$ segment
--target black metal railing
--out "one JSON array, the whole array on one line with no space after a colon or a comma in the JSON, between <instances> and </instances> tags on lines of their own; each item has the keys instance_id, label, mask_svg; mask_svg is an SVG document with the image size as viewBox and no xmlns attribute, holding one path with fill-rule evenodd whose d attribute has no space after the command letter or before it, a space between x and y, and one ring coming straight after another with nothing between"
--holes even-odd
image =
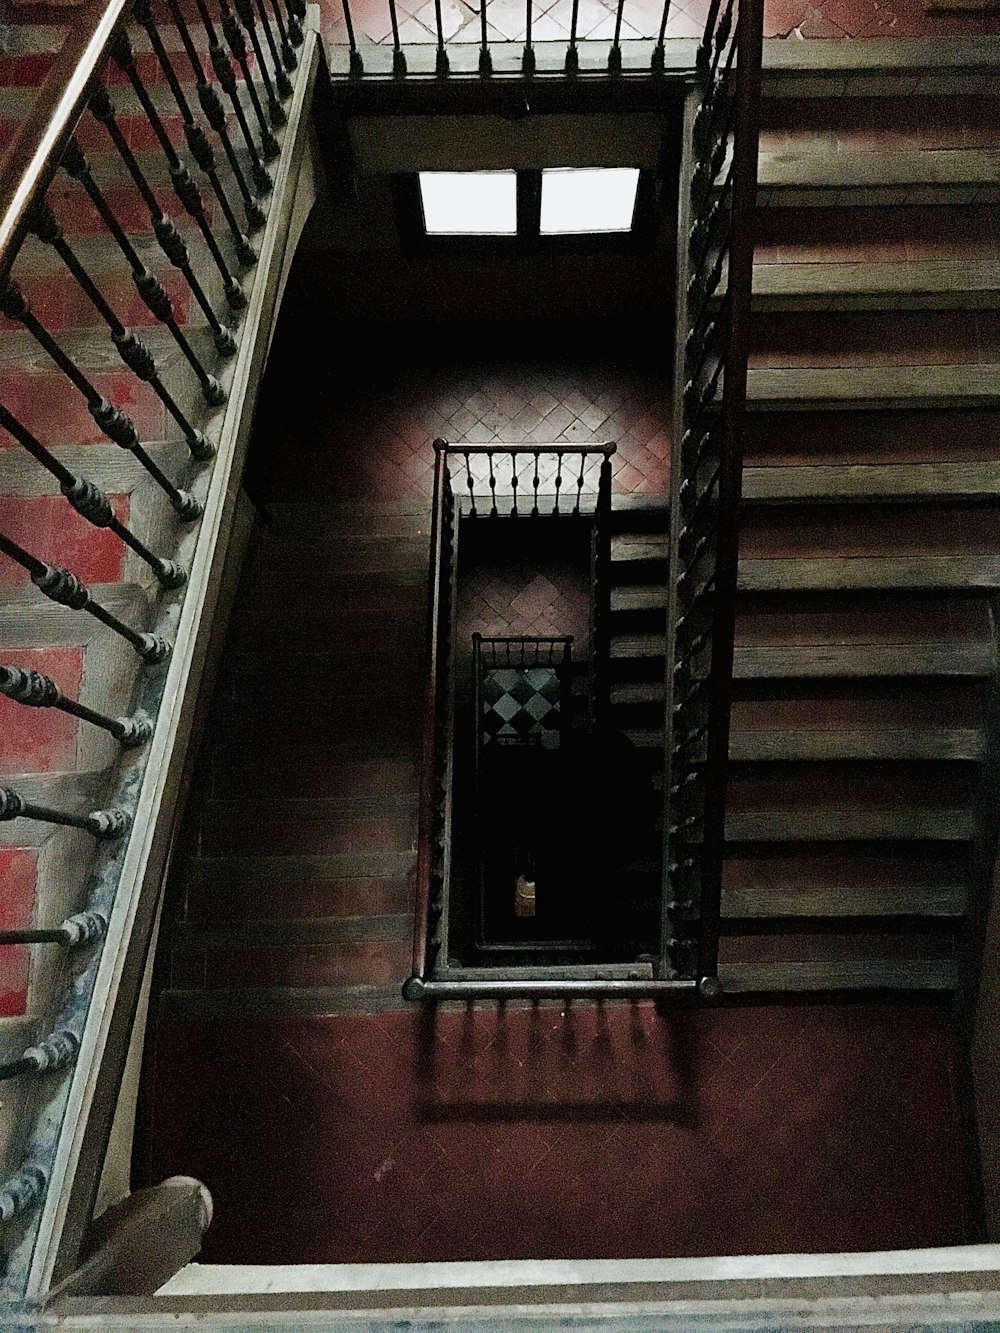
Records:
<instances>
[{"instance_id":1,"label":"black metal railing","mask_svg":"<svg viewBox=\"0 0 1000 1333\"><path fill-rule=\"evenodd\" d=\"M76 12L60 54L35 94L32 112L0 155L0 311L33 349L30 373L51 373L54 385L0 405L0 425L30 469L38 468L40 495L56 482L67 512L120 545L126 577L144 585L151 617L175 628L188 571L171 550L201 517L223 420L229 362L247 331L239 328L258 256L235 212L241 205L248 233L265 227L272 181L264 163L277 156L302 34L302 0L244 0L232 14L223 0L196 0L200 23L189 23L177 0L92 0ZM89 956L105 939L116 883L108 867L120 866L135 818L141 776L173 647L170 636L124 620L97 600L77 573L58 562L43 529L29 545L0 532L0 551L50 603L91 616L135 652L135 708L115 717L67 694L49 677L16 665L0 664L0 693L17 708L54 708L108 734L122 750L137 751L127 779L109 774L106 806L92 810L90 797L46 804L39 782L0 787L0 821L30 821L84 831L106 844L100 876L81 866L80 909L57 925L38 924L0 933L0 945L57 945ZM42 418L53 395L82 402L101 438L123 449L153 487L155 522L126 509L69 463L70 451L49 444ZM79 1050L95 971L81 962L68 1009L57 1018L45 1012L45 996L32 996L32 1007L52 1029L19 1057L0 1066L0 1079L35 1077L72 1065ZM41 1139L31 1130L32 1158L0 1188L0 1222L38 1206L49 1178ZM46 315L45 283L65 278L83 295L93 327L68 335ZM187 447L183 460L162 430L147 439L125 401L149 394ZM136 292L146 309L142 335L128 324ZM118 358L126 373L106 389L107 362ZM171 192L185 222L176 224L162 203ZM161 108L170 101L181 118L179 135ZM86 240L75 240L75 222L86 217ZM220 46L217 28L225 32L229 55ZM32 494L31 479L21 479L22 494ZM57 900L66 903L69 890L60 884ZM148 214L150 238L137 221ZM135 148L151 139L155 150Z\"/></svg>"},{"instance_id":2,"label":"black metal railing","mask_svg":"<svg viewBox=\"0 0 1000 1333\"><path fill-rule=\"evenodd\" d=\"M432 514L427 673L419 823L413 969L403 993L410 1000L560 995L637 997L690 987L689 979L657 976L648 960L577 963L540 971L538 967L489 968L487 974L455 965L448 956L452 849L455 683L454 679L456 602L461 523L564 522L568 516L586 517L594 534L594 565L609 586L596 596L591 670L599 674L598 658L604 661L605 681L609 646L607 593L610 585L611 461L616 445L449 445L435 440L435 482ZM567 640L509 637L487 640L474 637L474 652L487 642L514 656L539 642L546 653Z\"/></svg>"},{"instance_id":3,"label":"black metal railing","mask_svg":"<svg viewBox=\"0 0 1000 1333\"><path fill-rule=\"evenodd\" d=\"M519 73L525 77L555 74L573 77L600 74L663 74L666 67L667 32L672 12L672 0L665 0L652 24L649 11L634 0L619 0L606 12L613 25L613 35L590 38L595 25L593 13L588 11L588 24L582 24L579 0L559 0L558 17L569 31L565 41L535 41L536 0L524 0L524 18L520 33L507 39L489 23L488 1L468 13L467 33L445 32L441 0L435 0L433 22L425 31L411 22L408 40L403 42L400 31L409 14L400 15L397 0L387 0L381 13L389 23L383 45L391 51L391 64L384 67L377 54L378 41L362 46L365 22L372 33L386 24L369 9L355 14L349 0L342 0L344 36L348 57L346 73L352 77L384 72L399 80L418 72L446 80L449 75L476 72L486 80L499 73ZM623 33L633 34L628 41L634 50L626 61ZM475 63L467 68L464 52L472 52ZM426 61L417 57L421 45L429 51ZM545 12L549 21L558 15L551 9Z\"/></svg>"},{"instance_id":4,"label":"black metal railing","mask_svg":"<svg viewBox=\"0 0 1000 1333\"><path fill-rule=\"evenodd\" d=\"M700 57L705 83L688 107L688 192L682 200L681 223L688 240L679 277L678 345L677 359L667 634L664 899L661 957L670 974L696 979L705 996L717 993L718 947L742 461L741 431L745 406L752 263L752 229L756 184L763 0L713 0Z\"/></svg>"}]
</instances>

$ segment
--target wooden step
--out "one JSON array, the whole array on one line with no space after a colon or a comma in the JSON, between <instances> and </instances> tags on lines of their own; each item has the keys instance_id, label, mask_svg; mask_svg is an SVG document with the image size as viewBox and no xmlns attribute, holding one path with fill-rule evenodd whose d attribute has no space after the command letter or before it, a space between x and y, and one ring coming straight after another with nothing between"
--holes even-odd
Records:
<instances>
[{"instance_id":1,"label":"wooden step","mask_svg":"<svg viewBox=\"0 0 1000 1333\"><path fill-rule=\"evenodd\" d=\"M1000 556L992 554L889 557L842 557L790 559L768 558L740 559L737 587L742 591L913 590L992 588L1000 587Z\"/></svg>"},{"instance_id":2,"label":"wooden step","mask_svg":"<svg viewBox=\"0 0 1000 1333\"><path fill-rule=\"evenodd\" d=\"M411 871L415 863L415 850L390 849L352 850L342 852L261 856L199 856L186 861L183 874L191 893L210 895L215 885L226 893L252 882L269 891L292 890L305 880L316 883L354 879L380 878L401 879Z\"/></svg>"},{"instance_id":3,"label":"wooden step","mask_svg":"<svg viewBox=\"0 0 1000 1333\"><path fill-rule=\"evenodd\" d=\"M92 615L57 604L44 597L33 585L0 588L0 645L15 646L46 646L86 644L98 635L114 633ZM136 584L93 585L90 589L93 600L131 627L143 632L147 629L150 616L149 594Z\"/></svg>"},{"instance_id":4,"label":"wooden step","mask_svg":"<svg viewBox=\"0 0 1000 1333\"><path fill-rule=\"evenodd\" d=\"M989 407L1000 405L1000 366L986 363L950 365L903 365L872 367L795 368L759 368L750 370L748 376L748 407L755 411L820 410L872 410Z\"/></svg>"},{"instance_id":5,"label":"wooden step","mask_svg":"<svg viewBox=\"0 0 1000 1333\"><path fill-rule=\"evenodd\" d=\"M625 685L612 686L609 693L611 704L617 706L655 704L663 704L665 697L665 685L661 682L642 682Z\"/></svg>"},{"instance_id":6,"label":"wooden step","mask_svg":"<svg viewBox=\"0 0 1000 1333\"><path fill-rule=\"evenodd\" d=\"M758 206L807 207L858 205L968 204L994 202L1000 188L1000 152L986 149L912 149L905 147L889 150L826 152L792 145L779 151L761 150L758 169Z\"/></svg>"},{"instance_id":7,"label":"wooden step","mask_svg":"<svg viewBox=\"0 0 1000 1333\"><path fill-rule=\"evenodd\" d=\"M860 989L876 989L953 990L958 984L958 965L951 959L873 959L830 962L723 963L719 967L719 977L724 993L777 993L789 991L838 991Z\"/></svg>"},{"instance_id":8,"label":"wooden step","mask_svg":"<svg viewBox=\"0 0 1000 1333\"><path fill-rule=\"evenodd\" d=\"M996 38L992 36L939 36L928 38L867 38L830 41L797 41L778 38L763 40L764 97L894 96L915 93L967 96L971 93L995 93Z\"/></svg>"},{"instance_id":9,"label":"wooden step","mask_svg":"<svg viewBox=\"0 0 1000 1333\"><path fill-rule=\"evenodd\" d=\"M248 1015L291 1014L332 1015L342 1013L373 1013L398 1011L410 1008L402 998L400 984L387 984L299 987L230 988L213 990L170 988L161 993L161 1018L166 1021L183 1018L244 1018Z\"/></svg>"},{"instance_id":10,"label":"wooden step","mask_svg":"<svg viewBox=\"0 0 1000 1333\"><path fill-rule=\"evenodd\" d=\"M976 761L983 759L983 740L978 728L927 727L871 729L827 729L737 730L735 725L730 737L729 756L732 761L747 762L860 760L941 760Z\"/></svg>"},{"instance_id":11,"label":"wooden step","mask_svg":"<svg viewBox=\"0 0 1000 1333\"><path fill-rule=\"evenodd\" d=\"M647 634L646 635L612 636L609 655L614 659L663 657L665 653L665 640L662 634Z\"/></svg>"},{"instance_id":12,"label":"wooden step","mask_svg":"<svg viewBox=\"0 0 1000 1333\"><path fill-rule=\"evenodd\" d=\"M641 586L637 587L613 587L610 596L610 610L614 612L665 611L668 592L666 588L661 586Z\"/></svg>"},{"instance_id":13,"label":"wooden step","mask_svg":"<svg viewBox=\"0 0 1000 1333\"><path fill-rule=\"evenodd\" d=\"M834 503L848 500L858 503L884 503L898 500L909 502L933 502L994 499L1000 495L1000 467L995 463L943 462L939 463L879 465L846 465L747 467L743 474L743 500L748 503L761 504L791 501L798 503Z\"/></svg>"},{"instance_id":14,"label":"wooden step","mask_svg":"<svg viewBox=\"0 0 1000 1333\"><path fill-rule=\"evenodd\" d=\"M624 730L622 733L636 749L650 750L662 750L664 746L664 734L662 728L641 728Z\"/></svg>"},{"instance_id":15,"label":"wooden step","mask_svg":"<svg viewBox=\"0 0 1000 1333\"><path fill-rule=\"evenodd\" d=\"M927 309L942 308L992 308L1000 304L1000 261L981 259L916 261L904 263L809 262L805 263L756 263L753 272L753 302L755 310L777 311L802 309L831 310Z\"/></svg>"},{"instance_id":16,"label":"wooden step","mask_svg":"<svg viewBox=\"0 0 1000 1333\"><path fill-rule=\"evenodd\" d=\"M874 841L914 839L952 842L970 840L974 833L974 817L967 808L918 808L908 807L895 809L827 809L807 810L802 809L728 812L724 834L729 842Z\"/></svg>"},{"instance_id":17,"label":"wooden step","mask_svg":"<svg viewBox=\"0 0 1000 1333\"><path fill-rule=\"evenodd\" d=\"M642 535L612 536L611 543L611 561L617 563L667 560L669 539L666 533Z\"/></svg>"},{"instance_id":18,"label":"wooden step","mask_svg":"<svg viewBox=\"0 0 1000 1333\"><path fill-rule=\"evenodd\" d=\"M349 942L409 940L413 929L412 913L401 914L301 919L251 919L218 924L210 921L180 922L174 936L175 947L220 950L267 948L318 948Z\"/></svg>"},{"instance_id":19,"label":"wooden step","mask_svg":"<svg viewBox=\"0 0 1000 1333\"><path fill-rule=\"evenodd\" d=\"M58 445L49 450L55 458L70 470L98 486L108 494L129 494L149 478L149 473L132 454L113 444ZM4 495L34 496L60 494L60 485L56 478L22 449L14 449L4 453L1 489ZM191 470L190 452L185 442L179 439L143 442L143 448L160 468L170 477L186 476Z\"/></svg>"},{"instance_id":20,"label":"wooden step","mask_svg":"<svg viewBox=\"0 0 1000 1333\"><path fill-rule=\"evenodd\" d=\"M749 888L722 891L722 918L728 921L840 917L921 916L957 917L963 915L968 897L967 887L958 883L931 886L909 885L863 888L848 884L811 891L785 887L778 889Z\"/></svg>"},{"instance_id":21,"label":"wooden step","mask_svg":"<svg viewBox=\"0 0 1000 1333\"><path fill-rule=\"evenodd\" d=\"M862 644L820 644L757 646L736 646L734 656L734 675L736 679L751 679L816 677L989 676L995 669L995 653L989 643Z\"/></svg>"}]
</instances>

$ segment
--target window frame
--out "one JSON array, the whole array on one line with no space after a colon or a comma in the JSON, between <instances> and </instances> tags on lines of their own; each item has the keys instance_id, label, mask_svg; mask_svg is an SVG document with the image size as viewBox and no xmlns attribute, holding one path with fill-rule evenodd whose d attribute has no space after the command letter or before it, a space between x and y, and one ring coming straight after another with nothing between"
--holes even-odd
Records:
<instances>
[{"instance_id":1,"label":"window frame","mask_svg":"<svg viewBox=\"0 0 1000 1333\"><path fill-rule=\"evenodd\" d=\"M640 166L632 228L628 231L604 232L582 232L542 235L540 231L542 169L514 169L516 179L517 235L428 234L425 229L418 170L391 177L398 227L404 254L441 257L474 255L495 257L581 255L622 255L653 249L657 227L656 172Z\"/></svg>"}]
</instances>

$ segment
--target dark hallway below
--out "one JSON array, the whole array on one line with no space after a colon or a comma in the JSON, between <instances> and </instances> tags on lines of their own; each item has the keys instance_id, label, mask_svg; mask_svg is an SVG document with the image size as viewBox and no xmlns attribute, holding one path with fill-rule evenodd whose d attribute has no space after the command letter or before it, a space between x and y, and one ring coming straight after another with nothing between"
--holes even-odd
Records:
<instances>
[{"instance_id":1,"label":"dark hallway below","mask_svg":"<svg viewBox=\"0 0 1000 1333\"><path fill-rule=\"evenodd\" d=\"M176 875L150 1023L135 1184L182 1172L202 1178L216 1201L202 1260L220 1262L338 1262L551 1257L631 1257L952 1245L966 1238L949 1006L921 998L731 1004L659 1015L650 1004L406 1009L398 990L408 970L432 438L617 440L616 489L657 492L665 487L666 408L656 384L666 362L644 338L591 328L571 347L560 329L504 330L492 345L462 327L318 333L317 304L294 286L286 300L258 413L251 484L272 518L255 524L187 816L187 857ZM332 347L348 346L350 359L332 362Z\"/></svg>"}]
</instances>

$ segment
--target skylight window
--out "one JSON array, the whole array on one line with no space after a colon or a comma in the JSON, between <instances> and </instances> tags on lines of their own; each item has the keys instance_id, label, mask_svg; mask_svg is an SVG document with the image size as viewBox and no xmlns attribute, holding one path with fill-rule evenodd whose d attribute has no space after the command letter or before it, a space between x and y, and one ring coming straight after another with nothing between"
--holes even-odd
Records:
<instances>
[{"instance_id":1,"label":"skylight window","mask_svg":"<svg viewBox=\"0 0 1000 1333\"><path fill-rule=\"evenodd\" d=\"M559 168L542 170L540 235L613 233L631 231L633 224L640 173L638 168Z\"/></svg>"},{"instance_id":2,"label":"skylight window","mask_svg":"<svg viewBox=\"0 0 1000 1333\"><path fill-rule=\"evenodd\" d=\"M512 171L483 171L479 172L419 172L419 179L425 234L442 236L517 235L517 186L516 173Z\"/></svg>"}]
</instances>

